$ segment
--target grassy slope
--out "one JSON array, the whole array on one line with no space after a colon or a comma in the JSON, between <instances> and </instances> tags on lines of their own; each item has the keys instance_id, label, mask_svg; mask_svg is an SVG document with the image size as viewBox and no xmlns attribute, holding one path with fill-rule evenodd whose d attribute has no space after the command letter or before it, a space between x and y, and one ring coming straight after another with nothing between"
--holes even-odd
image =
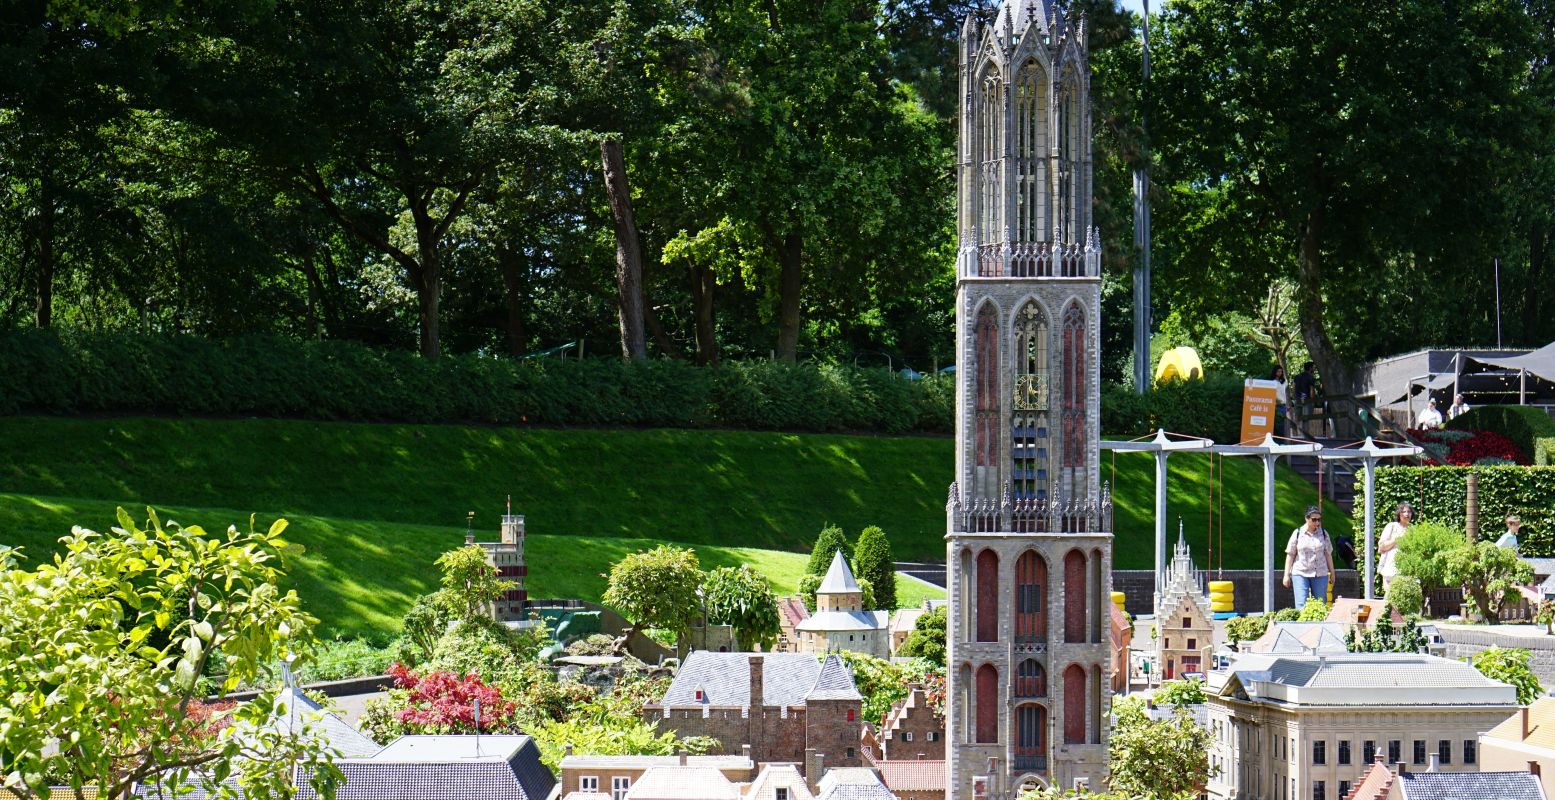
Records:
<instances>
[{"instance_id":1,"label":"grassy slope","mask_svg":"<svg viewBox=\"0 0 1555 800\"><path fill-rule=\"evenodd\" d=\"M852 537L868 523L886 528L898 558L943 560L944 491L953 468L952 442L946 438L806 435L738 431L529 429L357 424L264 420L0 418L0 543L25 545L36 555L75 524L109 525L115 504L137 509L147 503L184 513L184 520L219 528L255 513L291 519L293 537L310 548L297 582L312 606L341 629L364 630L390 624L413 595L428 588L434 555L461 541L464 512L475 509L478 529L492 536L502 496L512 494L514 509L527 516L535 595L598 597L609 562L652 539L694 544L707 564L754 560L782 590L796 583L804 559L767 550L803 552L823 523L840 523ZM1154 469L1149 455L1103 455L1103 477L1116 485L1117 567L1150 567ZM1224 532L1215 561L1227 567L1254 567L1261 561L1261 470L1255 460L1224 459ZM1211 458L1201 454L1172 455L1168 519L1181 515L1196 557L1204 561ZM1315 494L1309 485L1282 469L1277 492L1281 542ZM1348 529L1348 519L1330 509L1327 526L1336 534Z\"/></svg>"}]
</instances>

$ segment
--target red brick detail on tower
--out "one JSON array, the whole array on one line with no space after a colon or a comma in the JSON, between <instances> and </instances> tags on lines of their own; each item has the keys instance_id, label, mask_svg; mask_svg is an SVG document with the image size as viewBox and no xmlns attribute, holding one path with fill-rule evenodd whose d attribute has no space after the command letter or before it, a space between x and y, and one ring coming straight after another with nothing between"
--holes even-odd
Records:
<instances>
[{"instance_id":1,"label":"red brick detail on tower","mask_svg":"<svg viewBox=\"0 0 1555 800\"><path fill-rule=\"evenodd\" d=\"M1084 669L1076 664L1071 664L1065 671L1063 680L1064 690L1063 707L1065 717L1063 721L1065 744L1084 744L1086 740L1086 678Z\"/></svg>"},{"instance_id":2,"label":"red brick detail on tower","mask_svg":"<svg viewBox=\"0 0 1555 800\"><path fill-rule=\"evenodd\" d=\"M1086 639L1086 604L1087 600L1085 555L1079 550L1071 550L1064 558L1064 641L1070 643L1084 643Z\"/></svg>"},{"instance_id":3,"label":"red brick detail on tower","mask_svg":"<svg viewBox=\"0 0 1555 800\"><path fill-rule=\"evenodd\" d=\"M977 743L998 743L999 711L998 693L999 683L997 670L994 666L986 664L978 668L975 681L976 703L975 716L976 722L975 731Z\"/></svg>"},{"instance_id":4,"label":"red brick detail on tower","mask_svg":"<svg viewBox=\"0 0 1555 800\"><path fill-rule=\"evenodd\" d=\"M1034 551L1028 551L1020 556L1016 563L1016 602L1015 631L1016 641L1044 641L1047 633L1047 610L1044 600L1048 579L1046 562Z\"/></svg>"},{"instance_id":5,"label":"red brick detail on tower","mask_svg":"<svg viewBox=\"0 0 1555 800\"><path fill-rule=\"evenodd\" d=\"M975 330L976 405L975 410L975 462L978 466L991 467L1000 463L996 449L1000 436L999 424L1000 408L999 390L1000 382L997 314L992 303L987 303L979 310Z\"/></svg>"},{"instance_id":6,"label":"red brick detail on tower","mask_svg":"<svg viewBox=\"0 0 1555 800\"><path fill-rule=\"evenodd\" d=\"M999 559L997 553L991 549L984 549L978 554L976 571L977 589L976 618L976 642L991 642L998 641L999 583L998 573Z\"/></svg>"}]
</instances>

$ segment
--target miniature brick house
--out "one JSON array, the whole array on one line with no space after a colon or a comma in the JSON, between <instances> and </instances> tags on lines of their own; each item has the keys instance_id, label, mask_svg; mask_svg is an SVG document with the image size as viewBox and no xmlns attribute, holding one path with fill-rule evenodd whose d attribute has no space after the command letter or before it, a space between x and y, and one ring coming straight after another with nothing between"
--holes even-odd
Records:
<instances>
[{"instance_id":1,"label":"miniature brick house","mask_svg":"<svg viewBox=\"0 0 1555 800\"><path fill-rule=\"evenodd\" d=\"M1157 620L1157 659L1163 678L1169 680L1192 674L1202 676L1208 672L1214 641L1214 632L1209 602L1200 585L1202 576L1195 568L1186 542L1180 534L1168 572L1165 587L1158 607L1162 609Z\"/></svg>"},{"instance_id":2,"label":"miniature brick house","mask_svg":"<svg viewBox=\"0 0 1555 800\"><path fill-rule=\"evenodd\" d=\"M499 542L475 542L472 524L467 529L465 546L478 545L485 549L488 562L497 569L499 577L510 585L495 602L493 616L499 622L527 622L526 606L528 597L526 587L527 571L524 548L525 532L524 515L512 515L509 497L506 512L502 517ZM470 512L469 519L473 523L474 512Z\"/></svg>"},{"instance_id":3,"label":"miniature brick house","mask_svg":"<svg viewBox=\"0 0 1555 800\"><path fill-rule=\"evenodd\" d=\"M726 752L740 752L743 745L750 745L751 758L758 762L813 762L818 758L825 768L861 765L862 699L844 662L834 654L820 661L813 655L800 653L720 653L694 650L685 660L662 700L646 704L641 711L644 722L662 732L671 731L680 736L707 736L718 740Z\"/></svg>"},{"instance_id":4,"label":"miniature brick house","mask_svg":"<svg viewBox=\"0 0 1555 800\"><path fill-rule=\"evenodd\" d=\"M883 720L878 737L883 758L891 760L909 760L918 759L943 760L945 755L945 720L934 713L923 685L914 685L906 698L897 702Z\"/></svg>"}]
</instances>

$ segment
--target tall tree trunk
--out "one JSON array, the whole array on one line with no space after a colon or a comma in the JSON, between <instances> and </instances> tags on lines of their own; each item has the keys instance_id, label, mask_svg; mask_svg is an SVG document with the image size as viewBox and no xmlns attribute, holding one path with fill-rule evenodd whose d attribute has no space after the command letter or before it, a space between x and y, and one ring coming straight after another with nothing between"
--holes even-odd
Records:
<instances>
[{"instance_id":1,"label":"tall tree trunk","mask_svg":"<svg viewBox=\"0 0 1555 800\"><path fill-rule=\"evenodd\" d=\"M644 298L644 317L648 331L656 345L662 353L676 360L684 360L684 355L676 343L669 336L661 324L651 303L647 302Z\"/></svg>"},{"instance_id":2,"label":"tall tree trunk","mask_svg":"<svg viewBox=\"0 0 1555 800\"><path fill-rule=\"evenodd\" d=\"M618 301L622 357L632 361L643 361L647 358L644 324L641 251L624 163L622 142L616 137L605 137L600 144L606 193L612 213L617 249L617 269Z\"/></svg>"},{"instance_id":3,"label":"tall tree trunk","mask_svg":"<svg viewBox=\"0 0 1555 800\"><path fill-rule=\"evenodd\" d=\"M696 264L691 269L692 294L696 351L696 363L705 366L715 365L718 361L718 354L715 330L714 295L716 283L713 270L706 265Z\"/></svg>"},{"instance_id":4,"label":"tall tree trunk","mask_svg":"<svg viewBox=\"0 0 1555 800\"><path fill-rule=\"evenodd\" d=\"M506 312L506 333L511 354L516 358L522 357L526 351L527 334L525 328L523 314L523 302L520 270L521 266L519 254L508 246L498 246L498 265L504 285Z\"/></svg>"},{"instance_id":5,"label":"tall tree trunk","mask_svg":"<svg viewBox=\"0 0 1555 800\"><path fill-rule=\"evenodd\" d=\"M1302 229L1299 250L1298 278L1296 292L1299 321L1303 339L1322 379L1325 395L1353 395L1354 372L1338 355L1327 332L1324 317L1322 238L1326 221L1326 200L1318 200L1307 216Z\"/></svg>"},{"instance_id":6,"label":"tall tree trunk","mask_svg":"<svg viewBox=\"0 0 1555 800\"><path fill-rule=\"evenodd\" d=\"M779 252L781 271L779 284L779 326L777 346L777 359L787 363L794 363L797 358L797 346L800 329L801 292L803 283L802 260L802 235L794 230L783 237Z\"/></svg>"},{"instance_id":7,"label":"tall tree trunk","mask_svg":"<svg viewBox=\"0 0 1555 800\"><path fill-rule=\"evenodd\" d=\"M435 360L440 356L439 308L441 279L437 227L424 206L411 208L417 234L418 266L410 276L417 292L420 335L420 353L424 358Z\"/></svg>"},{"instance_id":8,"label":"tall tree trunk","mask_svg":"<svg viewBox=\"0 0 1555 800\"><path fill-rule=\"evenodd\" d=\"M50 328L52 323L53 284L55 280L56 260L54 245L55 212L54 203L48 180L44 179L40 193L37 252L38 256L38 271L37 275L35 320L37 328Z\"/></svg>"}]
</instances>

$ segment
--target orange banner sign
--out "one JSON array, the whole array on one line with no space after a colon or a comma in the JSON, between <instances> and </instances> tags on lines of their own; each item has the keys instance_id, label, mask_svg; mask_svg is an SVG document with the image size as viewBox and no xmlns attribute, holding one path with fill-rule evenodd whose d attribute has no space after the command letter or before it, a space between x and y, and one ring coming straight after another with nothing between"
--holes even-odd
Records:
<instances>
[{"instance_id":1,"label":"orange banner sign","mask_svg":"<svg viewBox=\"0 0 1555 800\"><path fill-rule=\"evenodd\" d=\"M1273 432L1276 414L1278 383L1270 380L1248 379L1244 383L1244 389L1240 443L1245 444L1254 444L1262 442L1266 435Z\"/></svg>"}]
</instances>

